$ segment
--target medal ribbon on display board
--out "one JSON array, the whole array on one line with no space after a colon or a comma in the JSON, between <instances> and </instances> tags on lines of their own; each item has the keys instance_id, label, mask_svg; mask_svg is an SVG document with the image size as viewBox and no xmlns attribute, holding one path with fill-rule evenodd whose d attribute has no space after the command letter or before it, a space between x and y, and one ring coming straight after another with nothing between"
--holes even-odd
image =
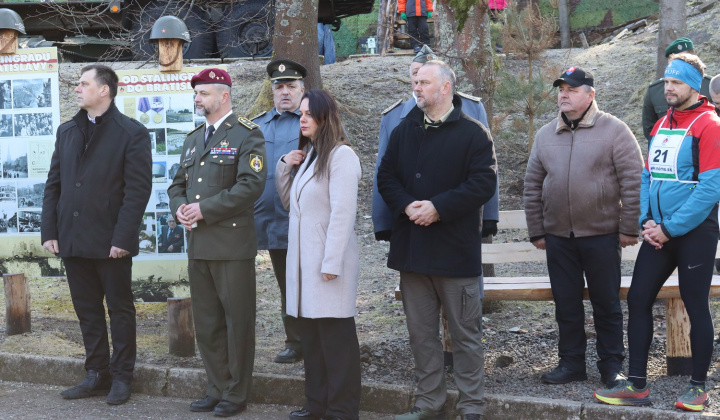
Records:
<instances>
[{"instance_id":1,"label":"medal ribbon on display board","mask_svg":"<svg viewBox=\"0 0 720 420\"><path fill-rule=\"evenodd\" d=\"M159 97L153 97L153 106L151 109L157 113L161 112L164 109L162 97L157 96ZM147 101L147 98L143 98L146 99Z\"/></svg>"},{"instance_id":2,"label":"medal ribbon on display board","mask_svg":"<svg viewBox=\"0 0 720 420\"><path fill-rule=\"evenodd\" d=\"M138 105L138 109L141 113L141 115L139 119L141 123L146 124L149 122L149 117L147 114L148 110L150 110L150 106L149 99L146 97L140 97Z\"/></svg>"},{"instance_id":3,"label":"medal ribbon on display board","mask_svg":"<svg viewBox=\"0 0 720 420\"><path fill-rule=\"evenodd\" d=\"M138 105L138 109L141 113L145 114L149 109L150 111L150 106L149 99L146 97L140 97Z\"/></svg>"}]
</instances>

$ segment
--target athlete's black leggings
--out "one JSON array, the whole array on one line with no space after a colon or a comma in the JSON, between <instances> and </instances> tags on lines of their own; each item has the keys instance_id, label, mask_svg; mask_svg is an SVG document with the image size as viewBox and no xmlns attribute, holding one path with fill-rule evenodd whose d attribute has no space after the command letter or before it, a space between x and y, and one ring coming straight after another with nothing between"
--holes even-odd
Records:
<instances>
[{"instance_id":1,"label":"athlete's black leggings","mask_svg":"<svg viewBox=\"0 0 720 420\"><path fill-rule=\"evenodd\" d=\"M714 334L708 299L713 272L713 264L718 242L718 230L698 228L686 234L671 239L659 250L655 250L653 246L646 242L642 243L636 262L631 285L628 295L629 316L628 321L629 367L629 376L646 377L648 354L653 334L652 306L660 289L676 267L678 268L680 293L688 313L691 325L690 337L692 357L692 380L705 381L712 356Z\"/></svg>"}]
</instances>

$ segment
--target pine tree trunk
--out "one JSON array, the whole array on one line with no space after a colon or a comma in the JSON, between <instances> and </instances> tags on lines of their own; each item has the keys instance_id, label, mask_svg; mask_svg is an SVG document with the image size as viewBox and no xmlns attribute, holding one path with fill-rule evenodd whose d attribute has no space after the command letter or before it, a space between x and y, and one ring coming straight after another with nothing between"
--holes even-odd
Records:
<instances>
[{"instance_id":1,"label":"pine tree trunk","mask_svg":"<svg viewBox=\"0 0 720 420\"><path fill-rule=\"evenodd\" d=\"M533 62L534 54L528 54L528 81L530 90L529 92L527 109L528 123L528 155L530 154L534 141L535 130L534 125L534 121L535 107L534 103ZM530 32L532 40L532 27Z\"/></svg>"},{"instance_id":2,"label":"pine tree trunk","mask_svg":"<svg viewBox=\"0 0 720 420\"><path fill-rule=\"evenodd\" d=\"M569 15L568 6L568 0L559 0L558 3L559 23L561 38L561 48L570 48L571 44L570 31Z\"/></svg>"},{"instance_id":3,"label":"pine tree trunk","mask_svg":"<svg viewBox=\"0 0 720 420\"><path fill-rule=\"evenodd\" d=\"M664 54L665 50L670 43L677 38L686 36L687 24L687 9L685 0L660 0L659 25L657 51L657 58L656 77L660 78L664 76L664 72L667 65L667 59Z\"/></svg>"},{"instance_id":4,"label":"pine tree trunk","mask_svg":"<svg viewBox=\"0 0 720 420\"><path fill-rule=\"evenodd\" d=\"M318 51L317 27L318 15L318 0L306 0L302 1L288 0L275 0L275 8L276 16L273 41L275 58L288 58L301 64L307 68L308 73L304 80L306 90L322 87Z\"/></svg>"},{"instance_id":5,"label":"pine tree trunk","mask_svg":"<svg viewBox=\"0 0 720 420\"><path fill-rule=\"evenodd\" d=\"M468 16L462 27L458 26L457 10L449 5L450 0L437 0L433 16L435 24L435 51L439 58L451 65L457 75L457 90L481 97L488 116L488 123L492 126L492 101L495 85L493 50L491 44L489 18L487 12L487 2L477 2L468 11Z\"/></svg>"}]
</instances>

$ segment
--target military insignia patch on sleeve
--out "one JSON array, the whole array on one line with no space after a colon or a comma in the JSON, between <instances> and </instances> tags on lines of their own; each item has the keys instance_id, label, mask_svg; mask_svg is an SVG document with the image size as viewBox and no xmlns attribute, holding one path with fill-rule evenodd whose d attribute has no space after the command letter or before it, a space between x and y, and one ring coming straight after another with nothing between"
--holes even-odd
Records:
<instances>
[{"instance_id":1,"label":"military insignia patch on sleeve","mask_svg":"<svg viewBox=\"0 0 720 420\"><path fill-rule=\"evenodd\" d=\"M238 117L238 122L250 130L251 130L258 128L260 126L244 117Z\"/></svg>"},{"instance_id":2,"label":"military insignia patch on sleeve","mask_svg":"<svg viewBox=\"0 0 720 420\"><path fill-rule=\"evenodd\" d=\"M249 162L251 169L257 173L261 172L263 168L263 157L259 155L252 154L251 153Z\"/></svg>"}]
</instances>

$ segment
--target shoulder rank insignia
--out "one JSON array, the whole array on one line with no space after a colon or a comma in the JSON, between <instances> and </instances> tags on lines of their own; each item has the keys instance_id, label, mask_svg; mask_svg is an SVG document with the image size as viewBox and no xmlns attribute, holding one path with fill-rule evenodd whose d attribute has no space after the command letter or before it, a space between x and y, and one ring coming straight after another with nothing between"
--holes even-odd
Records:
<instances>
[{"instance_id":1,"label":"shoulder rank insignia","mask_svg":"<svg viewBox=\"0 0 720 420\"><path fill-rule=\"evenodd\" d=\"M476 97L462 92L456 92L458 95L467 99L471 100L475 102L481 102L481 98L480 97Z\"/></svg>"},{"instance_id":2,"label":"shoulder rank insignia","mask_svg":"<svg viewBox=\"0 0 720 420\"><path fill-rule=\"evenodd\" d=\"M265 115L268 111L263 111L265 112L262 112L256 115L251 118L250 119L250 120L254 120L261 117Z\"/></svg>"},{"instance_id":3,"label":"shoulder rank insignia","mask_svg":"<svg viewBox=\"0 0 720 420\"><path fill-rule=\"evenodd\" d=\"M257 173L261 172L263 168L263 159L262 155L250 154L250 159L249 161L251 169Z\"/></svg>"},{"instance_id":4,"label":"shoulder rank insignia","mask_svg":"<svg viewBox=\"0 0 720 420\"><path fill-rule=\"evenodd\" d=\"M381 115L385 115L386 114L401 104L403 101L404 100L400 99L394 103L390 106L381 112Z\"/></svg>"},{"instance_id":5,"label":"shoulder rank insignia","mask_svg":"<svg viewBox=\"0 0 720 420\"><path fill-rule=\"evenodd\" d=\"M202 123L202 124L198 126L194 129L191 131L187 133L187 137L188 136L196 131L197 131L201 128L205 126L205 123Z\"/></svg>"},{"instance_id":6,"label":"shoulder rank insignia","mask_svg":"<svg viewBox=\"0 0 720 420\"><path fill-rule=\"evenodd\" d=\"M250 130L251 130L258 128L260 126L244 117L238 117L238 122Z\"/></svg>"}]
</instances>

